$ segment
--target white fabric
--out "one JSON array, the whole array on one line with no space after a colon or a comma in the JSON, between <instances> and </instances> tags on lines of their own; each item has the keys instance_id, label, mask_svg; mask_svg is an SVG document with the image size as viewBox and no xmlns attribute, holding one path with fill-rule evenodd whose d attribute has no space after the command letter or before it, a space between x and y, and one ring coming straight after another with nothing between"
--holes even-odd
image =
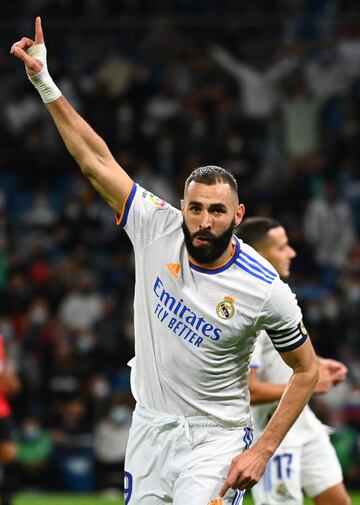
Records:
<instances>
[{"instance_id":1,"label":"white fabric","mask_svg":"<svg viewBox=\"0 0 360 505\"><path fill-rule=\"evenodd\" d=\"M275 332L293 331L301 320L301 312L291 291L279 278L269 263L243 242L233 259L220 272L198 269L190 265L181 227L182 217L180 212L143 189L138 187L128 200L122 223L134 244L136 268L135 305L135 337L136 371L133 384L139 402L149 409L176 415L208 415L229 426L251 426L249 406L248 379L250 357L258 329L266 328ZM233 296L234 315L223 320L216 311L225 296ZM170 264L179 266L178 275L173 275L168 268ZM246 265L244 253L252 259L246 267L251 273L241 267ZM254 267L260 270L259 278L255 276L257 271ZM297 342L297 336L292 339Z\"/></svg>"},{"instance_id":2,"label":"white fabric","mask_svg":"<svg viewBox=\"0 0 360 505\"><path fill-rule=\"evenodd\" d=\"M29 79L35 87L39 93L44 103L49 103L59 98L62 94L58 87L55 84L50 75L48 71L46 55L47 55L46 47L44 43L40 44L35 44L29 47L26 52L32 57L37 59L43 64L41 71L34 75L28 75Z\"/></svg>"},{"instance_id":3,"label":"white fabric","mask_svg":"<svg viewBox=\"0 0 360 505\"><path fill-rule=\"evenodd\" d=\"M323 103L322 99L316 97L300 96L289 99L283 99L281 106L284 122L284 142L286 151L288 155L295 158L299 158L311 155L319 148L320 139L319 134L319 127L320 113Z\"/></svg>"},{"instance_id":4,"label":"white fabric","mask_svg":"<svg viewBox=\"0 0 360 505\"><path fill-rule=\"evenodd\" d=\"M310 432L306 442L302 444L291 443L285 438L268 464L262 479L251 490L255 505L303 505L304 501L303 490L311 499L343 481L342 471L334 449L324 429L320 428L320 421L319 426L313 433Z\"/></svg>"},{"instance_id":5,"label":"white fabric","mask_svg":"<svg viewBox=\"0 0 360 505\"><path fill-rule=\"evenodd\" d=\"M350 249L354 243L356 234L351 209L347 201L341 199L331 202L322 197L312 199L305 210L304 225L305 238L313 245L318 263L323 266L330 265L341 269L345 265Z\"/></svg>"},{"instance_id":6,"label":"white fabric","mask_svg":"<svg viewBox=\"0 0 360 505\"><path fill-rule=\"evenodd\" d=\"M238 80L242 98L242 111L245 116L254 119L266 119L272 114L278 102L278 95L276 87L277 81L293 70L297 63L297 59L286 58L263 71L258 70L237 60L222 47L217 46L212 49L211 54L218 64Z\"/></svg>"},{"instance_id":7,"label":"white fabric","mask_svg":"<svg viewBox=\"0 0 360 505\"><path fill-rule=\"evenodd\" d=\"M253 488L252 493L256 505L275 505L279 504L296 505L303 505L303 488L309 496L315 496L342 481L342 471L336 455L329 438L327 427L320 422L307 405L276 451L274 456L268 464L266 472L258 484ZM292 372L291 368L287 366L275 349L268 335L263 331L258 337L255 345L255 349L251 359L251 366L256 368L259 380L276 384L284 384L288 382ZM251 406L254 422L254 438L257 439L261 434L277 406L277 402L268 403Z\"/></svg>"},{"instance_id":8,"label":"white fabric","mask_svg":"<svg viewBox=\"0 0 360 505\"><path fill-rule=\"evenodd\" d=\"M128 423L118 424L108 419L105 419L96 426L94 437L94 449L97 459L101 460L101 462L110 463L117 462L125 459L126 448L130 426L130 422Z\"/></svg>"},{"instance_id":9,"label":"white fabric","mask_svg":"<svg viewBox=\"0 0 360 505\"><path fill-rule=\"evenodd\" d=\"M318 97L325 99L333 97L334 95L338 95L344 92L348 84L348 80L345 77L343 70L342 65L336 60L328 65L325 65L315 60L310 62L309 64L305 66L305 76L310 90Z\"/></svg>"},{"instance_id":10,"label":"white fabric","mask_svg":"<svg viewBox=\"0 0 360 505\"><path fill-rule=\"evenodd\" d=\"M135 410L129 436L125 466L125 505L157 505L168 503L175 505L207 505L211 499L215 501L226 478L231 460L248 446L251 441L251 435L248 430L237 428L225 428L205 417L187 418L160 414L138 406ZM223 500L223 505L241 505L243 493L229 489Z\"/></svg>"}]
</instances>

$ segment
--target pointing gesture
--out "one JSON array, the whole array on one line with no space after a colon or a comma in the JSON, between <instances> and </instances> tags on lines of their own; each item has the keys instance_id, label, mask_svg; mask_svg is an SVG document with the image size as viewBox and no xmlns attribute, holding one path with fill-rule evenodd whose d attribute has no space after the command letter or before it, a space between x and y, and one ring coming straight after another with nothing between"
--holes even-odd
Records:
<instances>
[{"instance_id":1,"label":"pointing gesture","mask_svg":"<svg viewBox=\"0 0 360 505\"><path fill-rule=\"evenodd\" d=\"M24 37L19 41L13 44L11 48L10 53L19 59L24 62L27 74L32 83L38 91L44 103L48 103L53 101L60 97L61 93L53 81L47 69L46 52L41 22L41 18L38 16L35 21L35 41L29 38Z\"/></svg>"},{"instance_id":2,"label":"pointing gesture","mask_svg":"<svg viewBox=\"0 0 360 505\"><path fill-rule=\"evenodd\" d=\"M26 67L26 70L29 76L33 76L41 71L43 67L43 62L37 57L36 50L34 54L34 49L41 49L33 46L44 45L44 40L41 22L41 18L37 17L35 21L35 41L29 38L24 37L19 41L13 44L11 48L10 53L18 58L23 61ZM44 46L45 52L45 59L46 57L46 50Z\"/></svg>"},{"instance_id":3,"label":"pointing gesture","mask_svg":"<svg viewBox=\"0 0 360 505\"><path fill-rule=\"evenodd\" d=\"M223 497L230 488L243 490L252 488L260 479L265 469L267 463L268 457L266 457L258 447L256 443L253 447L237 456L232 461L229 469L227 478L220 491L219 496Z\"/></svg>"}]
</instances>

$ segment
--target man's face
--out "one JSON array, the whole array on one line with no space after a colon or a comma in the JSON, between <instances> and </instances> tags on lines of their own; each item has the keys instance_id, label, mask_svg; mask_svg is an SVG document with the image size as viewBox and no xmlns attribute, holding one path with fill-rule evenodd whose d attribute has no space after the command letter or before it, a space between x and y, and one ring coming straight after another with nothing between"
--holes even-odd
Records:
<instances>
[{"instance_id":1,"label":"man's face","mask_svg":"<svg viewBox=\"0 0 360 505\"><path fill-rule=\"evenodd\" d=\"M281 277L286 278L290 276L290 268L292 259L297 255L294 249L290 247L285 229L281 226L270 229L265 240L256 248L260 254L272 264Z\"/></svg>"},{"instance_id":2,"label":"man's face","mask_svg":"<svg viewBox=\"0 0 360 505\"><path fill-rule=\"evenodd\" d=\"M185 242L190 256L197 262L201 264L211 264L222 256L231 243L231 238L234 227L240 223L244 212L244 206L238 204L237 197L228 184L220 183L209 185L195 182L191 182L188 187L187 191L181 204L183 216L183 229L185 237Z\"/></svg>"}]
</instances>

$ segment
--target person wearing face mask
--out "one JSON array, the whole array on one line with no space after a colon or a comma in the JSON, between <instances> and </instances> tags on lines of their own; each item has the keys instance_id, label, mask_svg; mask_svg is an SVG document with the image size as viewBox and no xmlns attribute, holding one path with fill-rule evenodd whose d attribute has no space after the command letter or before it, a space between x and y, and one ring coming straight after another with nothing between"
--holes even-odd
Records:
<instances>
[{"instance_id":1,"label":"person wearing face mask","mask_svg":"<svg viewBox=\"0 0 360 505\"><path fill-rule=\"evenodd\" d=\"M18 443L19 480L21 488L43 488L45 483L50 488L51 480L50 463L53 447L50 435L45 431L36 417L29 415L22 420Z\"/></svg>"},{"instance_id":2,"label":"person wearing face mask","mask_svg":"<svg viewBox=\"0 0 360 505\"><path fill-rule=\"evenodd\" d=\"M109 410L108 415L98 423L95 430L94 447L96 462L96 488L100 491L111 490L120 492L123 491L122 483L119 476L124 467L126 445L131 421L131 410L125 397L117 395L112 398Z\"/></svg>"}]
</instances>

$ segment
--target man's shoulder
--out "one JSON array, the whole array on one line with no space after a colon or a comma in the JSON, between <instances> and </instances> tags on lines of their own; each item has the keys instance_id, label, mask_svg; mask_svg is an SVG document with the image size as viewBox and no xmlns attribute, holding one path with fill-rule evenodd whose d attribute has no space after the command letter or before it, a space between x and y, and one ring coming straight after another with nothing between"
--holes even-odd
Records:
<instances>
[{"instance_id":1,"label":"man's shoulder","mask_svg":"<svg viewBox=\"0 0 360 505\"><path fill-rule=\"evenodd\" d=\"M237 257L234 263L236 267L238 267L248 281L264 287L268 286L269 287L273 284L275 280L279 278L278 274L272 265L256 251L252 247L240 240L240 245Z\"/></svg>"}]
</instances>

